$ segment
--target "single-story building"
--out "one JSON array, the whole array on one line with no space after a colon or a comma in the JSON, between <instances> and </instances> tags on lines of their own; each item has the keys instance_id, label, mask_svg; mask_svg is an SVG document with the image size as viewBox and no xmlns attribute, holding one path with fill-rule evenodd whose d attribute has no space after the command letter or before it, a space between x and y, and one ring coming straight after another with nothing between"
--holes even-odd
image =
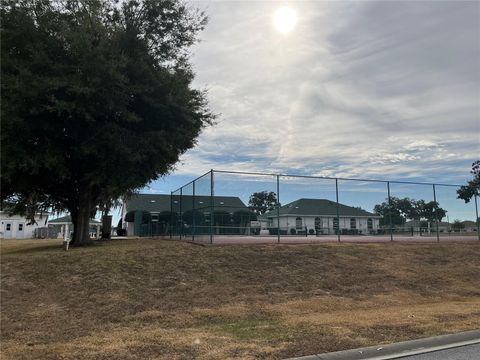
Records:
<instances>
[{"instance_id":1,"label":"single-story building","mask_svg":"<svg viewBox=\"0 0 480 360\"><path fill-rule=\"evenodd\" d=\"M151 236L171 234L186 234L194 232L196 234L209 234L211 231L216 234L237 233L244 233L250 222L257 218L238 197L224 196L183 195L155 194L137 194L124 201L122 208L122 228L126 230L126 236Z\"/></svg>"},{"instance_id":2,"label":"single-story building","mask_svg":"<svg viewBox=\"0 0 480 360\"><path fill-rule=\"evenodd\" d=\"M476 232L478 231L478 227L476 222L468 220L460 222L462 223L464 227L462 230L462 231L467 232Z\"/></svg>"},{"instance_id":3,"label":"single-story building","mask_svg":"<svg viewBox=\"0 0 480 360\"><path fill-rule=\"evenodd\" d=\"M400 226L394 226L395 232L402 232L420 234L424 233L429 234L436 233L437 228L437 224L435 221L429 222L425 220L409 220L404 224ZM447 222L438 221L438 231L444 233L451 231L451 224Z\"/></svg>"},{"instance_id":4,"label":"single-story building","mask_svg":"<svg viewBox=\"0 0 480 360\"><path fill-rule=\"evenodd\" d=\"M48 222L48 228L54 228L57 234L57 238L65 238L65 234L66 235L70 236L70 234L73 230L73 225L70 215L54 219ZM98 239L100 236L100 232L101 222L90 218L90 230L89 228L90 237Z\"/></svg>"},{"instance_id":5,"label":"single-story building","mask_svg":"<svg viewBox=\"0 0 480 360\"><path fill-rule=\"evenodd\" d=\"M5 239L23 239L34 238L35 230L39 228L43 227L47 224L49 215L46 213L40 213L36 214L34 218L35 222L31 225L29 222L24 216L18 215L11 215L4 211L0 211L0 238Z\"/></svg>"},{"instance_id":6,"label":"single-story building","mask_svg":"<svg viewBox=\"0 0 480 360\"><path fill-rule=\"evenodd\" d=\"M437 223L434 221L429 223L425 220L408 220L404 225L395 227L395 231L400 231L416 233L424 233L429 234L436 233L437 227ZM461 228L456 227L455 223L442 221L438 221L438 229L440 233L461 232L461 233L470 232L477 232L477 225L474 221L466 220L460 222Z\"/></svg>"},{"instance_id":7,"label":"single-story building","mask_svg":"<svg viewBox=\"0 0 480 360\"><path fill-rule=\"evenodd\" d=\"M357 207L353 207L338 203L338 218L337 215L337 203L333 201L325 199L314 199L303 198L279 207L277 221L277 210L273 210L262 215L259 219L263 224L262 228L268 228L271 234L279 230L281 234L306 234L335 234L338 230L345 234L372 234L378 232L380 216Z\"/></svg>"}]
</instances>

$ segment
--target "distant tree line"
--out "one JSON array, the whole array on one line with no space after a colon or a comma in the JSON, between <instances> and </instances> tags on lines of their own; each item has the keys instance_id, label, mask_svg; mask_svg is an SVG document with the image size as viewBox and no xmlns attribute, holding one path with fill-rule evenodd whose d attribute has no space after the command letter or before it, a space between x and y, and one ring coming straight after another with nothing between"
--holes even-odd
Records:
<instances>
[{"instance_id":1,"label":"distant tree line","mask_svg":"<svg viewBox=\"0 0 480 360\"><path fill-rule=\"evenodd\" d=\"M423 200L417 200L406 197L404 198L391 197L389 202L388 198L380 204L374 206L374 212L382 217L380 220L380 226L389 226L390 222L394 226L401 226L405 224L407 220L424 220L430 223L437 221L435 220L441 221L446 215L447 211L441 208L438 203L434 201L426 202Z\"/></svg>"}]
</instances>

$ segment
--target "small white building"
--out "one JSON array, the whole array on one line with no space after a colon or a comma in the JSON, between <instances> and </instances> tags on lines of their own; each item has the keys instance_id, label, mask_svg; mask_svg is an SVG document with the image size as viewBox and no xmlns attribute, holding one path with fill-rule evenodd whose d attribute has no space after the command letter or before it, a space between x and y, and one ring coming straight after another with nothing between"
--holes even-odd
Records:
<instances>
[{"instance_id":1,"label":"small white building","mask_svg":"<svg viewBox=\"0 0 480 360\"><path fill-rule=\"evenodd\" d=\"M325 199L309 199L303 198L280 207L280 209L271 211L263 215L259 220L266 223L266 229L275 229L279 227L281 232L285 234L302 233L322 235L334 234L338 228L341 233L354 234L375 234L379 228L379 223L381 216L369 212L360 208L348 206L343 204L338 204L338 209L336 202Z\"/></svg>"},{"instance_id":2,"label":"small white building","mask_svg":"<svg viewBox=\"0 0 480 360\"><path fill-rule=\"evenodd\" d=\"M60 238L70 237L70 233L74 230L73 224L70 216L68 215L49 221L48 226L55 229L57 233L57 237ZM100 235L101 222L94 219L90 219L89 227L90 227L89 231L90 237L98 239Z\"/></svg>"},{"instance_id":3,"label":"small white building","mask_svg":"<svg viewBox=\"0 0 480 360\"><path fill-rule=\"evenodd\" d=\"M478 231L478 227L476 222L467 220L461 222L463 225L464 226L463 231L466 232L476 232Z\"/></svg>"},{"instance_id":4,"label":"small white building","mask_svg":"<svg viewBox=\"0 0 480 360\"><path fill-rule=\"evenodd\" d=\"M0 211L0 239L23 239L34 238L35 229L45 227L48 221L48 213L39 214L35 215L35 223L29 225L29 221L24 216L18 215L10 215L4 211Z\"/></svg>"},{"instance_id":5,"label":"small white building","mask_svg":"<svg viewBox=\"0 0 480 360\"><path fill-rule=\"evenodd\" d=\"M424 233L429 234L436 233L437 227L439 232L444 232L446 233L452 230L451 226L453 225L447 222L438 221L438 224L436 221L418 220L410 220L405 222L402 226L394 226L396 231L400 231L416 233Z\"/></svg>"}]
</instances>

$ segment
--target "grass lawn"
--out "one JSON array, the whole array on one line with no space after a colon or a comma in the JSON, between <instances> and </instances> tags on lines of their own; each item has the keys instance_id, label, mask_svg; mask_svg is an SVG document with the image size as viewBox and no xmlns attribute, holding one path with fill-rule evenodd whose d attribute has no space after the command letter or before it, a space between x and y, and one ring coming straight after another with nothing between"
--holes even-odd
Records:
<instances>
[{"instance_id":1,"label":"grass lawn","mask_svg":"<svg viewBox=\"0 0 480 360\"><path fill-rule=\"evenodd\" d=\"M60 241L9 240L0 242L1 260L1 359L165 359L284 358L417 338L480 328L480 243L432 244L349 244L254 246L217 246L203 247L186 243L142 239L112 241L92 247L63 251Z\"/></svg>"}]
</instances>

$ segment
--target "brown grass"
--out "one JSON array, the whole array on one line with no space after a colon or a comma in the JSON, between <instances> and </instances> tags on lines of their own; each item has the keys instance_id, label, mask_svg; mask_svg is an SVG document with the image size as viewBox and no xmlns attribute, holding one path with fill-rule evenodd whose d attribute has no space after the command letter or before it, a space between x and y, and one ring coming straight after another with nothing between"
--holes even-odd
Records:
<instances>
[{"instance_id":1,"label":"brown grass","mask_svg":"<svg viewBox=\"0 0 480 360\"><path fill-rule=\"evenodd\" d=\"M59 241L1 241L1 359L164 359L285 358L480 328L480 244L356 244L202 247L184 243L145 239L116 241L64 252Z\"/></svg>"}]
</instances>

